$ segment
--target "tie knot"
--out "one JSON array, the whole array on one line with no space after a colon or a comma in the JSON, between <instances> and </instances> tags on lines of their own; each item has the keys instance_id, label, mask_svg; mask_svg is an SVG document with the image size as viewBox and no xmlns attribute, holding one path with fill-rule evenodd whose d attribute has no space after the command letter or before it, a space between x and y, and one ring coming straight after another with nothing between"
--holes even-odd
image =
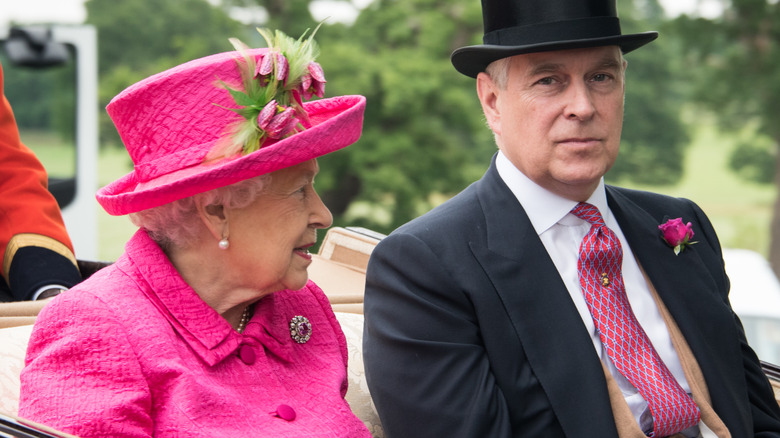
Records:
<instances>
[{"instance_id":1,"label":"tie knot","mask_svg":"<svg viewBox=\"0 0 780 438\"><path fill-rule=\"evenodd\" d=\"M587 203L580 202L571 210L572 214L573 214L579 218L588 222L592 225L601 226L605 225L604 221L597 207L591 204Z\"/></svg>"}]
</instances>

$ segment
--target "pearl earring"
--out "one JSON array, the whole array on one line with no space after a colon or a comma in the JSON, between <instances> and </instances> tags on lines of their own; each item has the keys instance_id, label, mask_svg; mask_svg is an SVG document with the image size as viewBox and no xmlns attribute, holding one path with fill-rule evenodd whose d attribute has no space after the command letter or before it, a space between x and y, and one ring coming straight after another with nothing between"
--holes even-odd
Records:
<instances>
[{"instance_id":1,"label":"pearl earring","mask_svg":"<svg viewBox=\"0 0 780 438\"><path fill-rule=\"evenodd\" d=\"M218 244L219 248L223 250L227 250L229 247L229 242L227 238L222 238L219 242Z\"/></svg>"}]
</instances>

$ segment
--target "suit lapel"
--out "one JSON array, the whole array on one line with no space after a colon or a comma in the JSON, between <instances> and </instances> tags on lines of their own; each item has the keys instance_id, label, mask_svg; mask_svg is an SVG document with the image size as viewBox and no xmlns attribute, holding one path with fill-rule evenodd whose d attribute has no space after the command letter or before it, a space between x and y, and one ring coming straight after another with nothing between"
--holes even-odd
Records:
<instances>
[{"instance_id":1,"label":"suit lapel","mask_svg":"<svg viewBox=\"0 0 780 438\"><path fill-rule=\"evenodd\" d=\"M648 211L639 206L620 190L613 187L607 187L608 202L637 260L644 270L683 335L699 365L712 397L712 406L731 430L746 430L750 427L744 423L744 418L749 418L749 413L739 411L744 408L734 404L745 390L744 383L732 378L744 374L742 366L742 352L734 342L711 343L711 339L734 340L738 335L732 312L718 293L718 285L699 254L708 248L698 246L710 244L704 242L686 249L678 255L663 241L657 228L664 213L657 219ZM682 218L686 222L691 221L697 226L696 217ZM652 208L656 214L665 206L657 205Z\"/></svg>"},{"instance_id":2,"label":"suit lapel","mask_svg":"<svg viewBox=\"0 0 780 438\"><path fill-rule=\"evenodd\" d=\"M499 176L494 163L477 187L477 195L485 216L487 241L485 245L472 243L472 250L490 279L519 338L530 365L545 391L550 403L567 436L575 436L587 431L593 436L608 437L617 436L601 364L596 354L584 325L554 265L520 204Z\"/></svg>"},{"instance_id":3,"label":"suit lapel","mask_svg":"<svg viewBox=\"0 0 780 438\"><path fill-rule=\"evenodd\" d=\"M718 306L709 305L717 295L718 287L694 246L675 256L673 251L663 240L658 229L659 222L651 215L614 188L607 187L609 205L633 253L655 287L659 296L681 328L689 343L702 333L695 333L697 325L690 323L692 315L697 315L697 320L706 321L717 321L723 319L723 312L728 310L725 304ZM682 218L687 221L694 218Z\"/></svg>"}]
</instances>

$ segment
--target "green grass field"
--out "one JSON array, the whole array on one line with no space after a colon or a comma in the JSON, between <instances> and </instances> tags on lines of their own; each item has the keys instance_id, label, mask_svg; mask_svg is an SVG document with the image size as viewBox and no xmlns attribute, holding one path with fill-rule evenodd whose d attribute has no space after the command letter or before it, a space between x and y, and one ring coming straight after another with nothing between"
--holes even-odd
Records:
<instances>
[{"instance_id":1,"label":"green grass field","mask_svg":"<svg viewBox=\"0 0 780 438\"><path fill-rule=\"evenodd\" d=\"M718 132L711 122L698 123L693 136L693 141L687 153L684 178L674 186L641 186L625 184L632 187L688 198L697 202L711 218L719 234L723 246L752 249L766 255L768 250L771 209L777 192L773 186L754 184L740 179L729 170L727 162L734 139ZM125 243L136 229L126 216L112 217L99 209L98 225L99 229L99 257L103 260L115 260L122 252ZM98 183L102 186L131 171L130 161L124 149L107 148L100 152Z\"/></svg>"},{"instance_id":2,"label":"green grass field","mask_svg":"<svg viewBox=\"0 0 780 438\"><path fill-rule=\"evenodd\" d=\"M684 176L680 182L673 186L633 186L633 187L691 199L697 203L708 215L713 223L724 247L751 249L767 256L769 247L769 228L773 203L776 197L776 188L771 185L764 185L748 182L740 178L729 169L728 162L731 150L734 146L734 137L719 133L712 122L703 121L698 124L696 129L692 132L693 142L687 151Z\"/></svg>"}]
</instances>

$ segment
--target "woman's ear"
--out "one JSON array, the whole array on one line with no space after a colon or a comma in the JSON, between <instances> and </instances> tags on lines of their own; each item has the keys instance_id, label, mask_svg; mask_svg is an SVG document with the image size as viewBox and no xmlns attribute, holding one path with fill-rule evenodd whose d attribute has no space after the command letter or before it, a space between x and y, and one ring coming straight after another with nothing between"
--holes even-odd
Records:
<instances>
[{"instance_id":1,"label":"woman's ear","mask_svg":"<svg viewBox=\"0 0 780 438\"><path fill-rule=\"evenodd\" d=\"M211 235L218 241L228 237L228 211L223 205L217 204L209 204L207 205L199 199L196 199L197 210L204 224Z\"/></svg>"}]
</instances>

